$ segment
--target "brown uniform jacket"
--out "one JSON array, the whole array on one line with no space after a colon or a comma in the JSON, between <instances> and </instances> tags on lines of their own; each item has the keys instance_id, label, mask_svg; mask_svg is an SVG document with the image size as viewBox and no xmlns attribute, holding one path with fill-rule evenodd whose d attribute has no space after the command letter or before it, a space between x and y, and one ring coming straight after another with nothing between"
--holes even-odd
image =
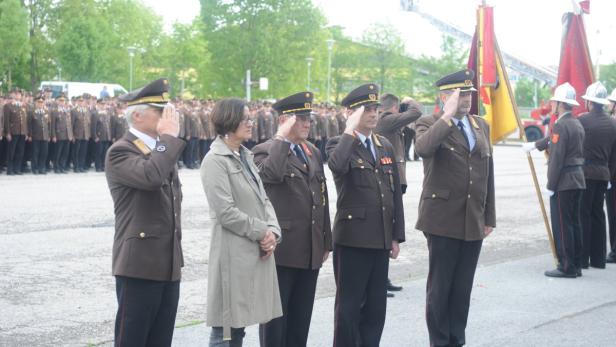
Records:
<instances>
[{"instance_id":1,"label":"brown uniform jacket","mask_svg":"<svg viewBox=\"0 0 616 347\"><path fill-rule=\"evenodd\" d=\"M52 111L51 132L51 136L55 138L59 141L68 140L72 140L73 138L72 124L71 117L71 113L69 108L65 106L64 107L58 106Z\"/></svg>"},{"instance_id":2,"label":"brown uniform jacket","mask_svg":"<svg viewBox=\"0 0 616 347\"><path fill-rule=\"evenodd\" d=\"M328 128L328 138L334 137L339 135L340 133L338 126L339 126L338 121L333 113L327 116Z\"/></svg>"},{"instance_id":3,"label":"brown uniform jacket","mask_svg":"<svg viewBox=\"0 0 616 347\"><path fill-rule=\"evenodd\" d=\"M375 132L387 138L394 147L394 155L399 174L400 174L400 181L402 185L407 185L406 174L406 169L405 152L403 131L404 127L418 119L423 114L419 106L412 105L406 112L399 114L395 114L388 112L386 112L380 115Z\"/></svg>"},{"instance_id":4,"label":"brown uniform jacket","mask_svg":"<svg viewBox=\"0 0 616 347\"><path fill-rule=\"evenodd\" d=\"M203 130L204 138L207 140L214 140L216 136L214 129L214 126L211 124L210 117L211 112L208 110L203 110L200 114L201 119L201 123ZM255 132L255 130L252 131Z\"/></svg>"},{"instance_id":5,"label":"brown uniform jacket","mask_svg":"<svg viewBox=\"0 0 616 347\"><path fill-rule=\"evenodd\" d=\"M98 110L96 116L95 120L96 122L94 128L94 136L98 138L101 141L111 141L112 137L111 120L111 116L109 111L105 110Z\"/></svg>"},{"instance_id":6,"label":"brown uniform jacket","mask_svg":"<svg viewBox=\"0 0 616 347\"><path fill-rule=\"evenodd\" d=\"M609 181L613 172L616 168L616 120L601 111L592 110L591 112L580 115L578 119L583 127L585 132L584 143L584 160L585 158L584 169L585 179L607 181Z\"/></svg>"},{"instance_id":7,"label":"brown uniform jacket","mask_svg":"<svg viewBox=\"0 0 616 347\"><path fill-rule=\"evenodd\" d=\"M43 108L44 109L35 109L31 111L28 115L29 131L32 140L41 141L49 141L51 137L51 118L49 114L48 110Z\"/></svg>"},{"instance_id":8,"label":"brown uniform jacket","mask_svg":"<svg viewBox=\"0 0 616 347\"><path fill-rule=\"evenodd\" d=\"M10 102L4 105L4 129L5 135L22 135L29 136L28 129L28 118L26 110L26 105L23 103L19 103L19 105Z\"/></svg>"},{"instance_id":9,"label":"brown uniform jacket","mask_svg":"<svg viewBox=\"0 0 616 347\"><path fill-rule=\"evenodd\" d=\"M371 138L376 152L376 161L372 157L371 153L356 137L346 134L328 140L326 148L328 155L328 165L333 174L338 194L337 203L337 211L334 223L333 232L334 243L346 246L377 249L391 249L392 241L405 242L404 215L401 191L397 169L393 159L394 154L393 147L386 138L373 134Z\"/></svg>"},{"instance_id":10,"label":"brown uniform jacket","mask_svg":"<svg viewBox=\"0 0 616 347\"><path fill-rule=\"evenodd\" d=\"M112 118L112 141L116 141L120 139L125 135L128 130L128 124L126 118L122 115L117 115Z\"/></svg>"},{"instance_id":11,"label":"brown uniform jacket","mask_svg":"<svg viewBox=\"0 0 616 347\"><path fill-rule=\"evenodd\" d=\"M259 140L263 141L272 138L274 134L274 118L272 113L268 112L260 111L258 114L258 119L259 127L258 125L259 136Z\"/></svg>"},{"instance_id":12,"label":"brown uniform jacket","mask_svg":"<svg viewBox=\"0 0 616 347\"><path fill-rule=\"evenodd\" d=\"M302 145L305 155L308 161L307 165L291 151L289 142L271 139L266 142L256 146L252 149L255 163L259 169L266 192L276 212L277 219L282 231L282 241L275 251L276 265L305 269L319 269L322 265L322 260L326 251L332 250L332 238L329 211L329 202L321 154L317 148L305 141Z\"/></svg>"},{"instance_id":13,"label":"brown uniform jacket","mask_svg":"<svg viewBox=\"0 0 616 347\"><path fill-rule=\"evenodd\" d=\"M74 107L71 112L72 126L74 138L77 140L89 140L91 137L91 117L89 109L85 107Z\"/></svg>"},{"instance_id":14,"label":"brown uniform jacket","mask_svg":"<svg viewBox=\"0 0 616 347\"><path fill-rule=\"evenodd\" d=\"M200 118L197 109L189 109L185 116L187 125L186 128L186 136L197 139L201 138L202 132L202 127Z\"/></svg>"},{"instance_id":15,"label":"brown uniform jacket","mask_svg":"<svg viewBox=\"0 0 616 347\"><path fill-rule=\"evenodd\" d=\"M182 193L176 164L186 144L183 140L166 135L161 136L156 148L150 152L148 147L128 131L125 136L111 146L106 156L105 173L114 204L115 216L115 231L112 260L113 275L161 281L175 281L180 280L183 261L181 242L181 209Z\"/></svg>"},{"instance_id":16,"label":"brown uniform jacket","mask_svg":"<svg viewBox=\"0 0 616 347\"><path fill-rule=\"evenodd\" d=\"M552 129L552 134L544 139L537 141L535 145L537 149L542 150L548 149L549 153L548 166L548 177L547 188L553 192L576 189L585 189L585 179L583 169L584 159L583 150L585 134L584 129L578 119L574 117L569 112L564 114L557 120Z\"/></svg>"},{"instance_id":17,"label":"brown uniform jacket","mask_svg":"<svg viewBox=\"0 0 616 347\"><path fill-rule=\"evenodd\" d=\"M327 117L323 114L320 114L316 116L317 122L317 139L328 139L328 138L336 136L337 135L332 134L328 134L328 129L329 129Z\"/></svg>"},{"instance_id":18,"label":"brown uniform jacket","mask_svg":"<svg viewBox=\"0 0 616 347\"><path fill-rule=\"evenodd\" d=\"M481 240L485 237L484 226L496 227L493 159L488 124L482 119L476 116L468 116L476 141L474 148L470 151L466 140L461 132L453 122L441 120L438 115L422 116L416 123L417 134L416 145L417 154L423 158L424 173L423 190L420 198L418 219L416 225L416 229L430 234L468 241Z\"/></svg>"}]
</instances>

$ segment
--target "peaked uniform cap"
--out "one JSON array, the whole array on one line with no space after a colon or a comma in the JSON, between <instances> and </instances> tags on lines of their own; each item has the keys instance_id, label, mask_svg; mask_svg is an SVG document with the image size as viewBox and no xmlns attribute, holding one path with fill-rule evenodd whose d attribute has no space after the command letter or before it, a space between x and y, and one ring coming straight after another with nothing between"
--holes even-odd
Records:
<instances>
[{"instance_id":1,"label":"peaked uniform cap","mask_svg":"<svg viewBox=\"0 0 616 347\"><path fill-rule=\"evenodd\" d=\"M280 114L286 114L309 115L312 111L313 93L306 91L291 95L280 100L273 104L272 107L275 110Z\"/></svg>"},{"instance_id":2,"label":"peaked uniform cap","mask_svg":"<svg viewBox=\"0 0 616 347\"><path fill-rule=\"evenodd\" d=\"M143 87L130 92L119 97L119 101L126 102L128 106L147 104L154 107L164 107L169 101L169 81L165 78L161 78L150 83Z\"/></svg>"},{"instance_id":3,"label":"peaked uniform cap","mask_svg":"<svg viewBox=\"0 0 616 347\"><path fill-rule=\"evenodd\" d=\"M353 90L341 101L341 105L348 108L355 108L360 106L373 105L379 105L379 87L375 84L371 83L362 85Z\"/></svg>"},{"instance_id":4,"label":"peaked uniform cap","mask_svg":"<svg viewBox=\"0 0 616 347\"><path fill-rule=\"evenodd\" d=\"M475 72L469 69L465 69L447 75L438 80L435 85L440 91L451 90L458 88L462 91L477 91L474 87L473 82L475 76Z\"/></svg>"}]
</instances>

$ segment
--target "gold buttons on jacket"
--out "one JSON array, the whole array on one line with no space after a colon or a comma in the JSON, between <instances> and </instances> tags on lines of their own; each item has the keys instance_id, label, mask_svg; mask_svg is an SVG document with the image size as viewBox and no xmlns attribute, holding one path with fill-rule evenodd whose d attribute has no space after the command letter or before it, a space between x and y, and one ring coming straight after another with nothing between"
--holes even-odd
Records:
<instances>
[{"instance_id":1,"label":"gold buttons on jacket","mask_svg":"<svg viewBox=\"0 0 616 347\"><path fill-rule=\"evenodd\" d=\"M433 199L436 198L436 194L433 193L432 196Z\"/></svg>"},{"instance_id":2,"label":"gold buttons on jacket","mask_svg":"<svg viewBox=\"0 0 616 347\"><path fill-rule=\"evenodd\" d=\"M350 213L347 217L347 219L352 219L352 215Z\"/></svg>"},{"instance_id":3,"label":"gold buttons on jacket","mask_svg":"<svg viewBox=\"0 0 616 347\"><path fill-rule=\"evenodd\" d=\"M139 235L140 238L145 238L145 233L143 232L142 231Z\"/></svg>"}]
</instances>

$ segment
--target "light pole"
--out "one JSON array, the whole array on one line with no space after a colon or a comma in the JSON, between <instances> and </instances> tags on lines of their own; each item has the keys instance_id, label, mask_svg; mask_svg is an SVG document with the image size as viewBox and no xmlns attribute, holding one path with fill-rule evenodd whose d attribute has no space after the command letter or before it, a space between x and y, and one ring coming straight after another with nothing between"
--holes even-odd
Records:
<instances>
[{"instance_id":1,"label":"light pole","mask_svg":"<svg viewBox=\"0 0 616 347\"><path fill-rule=\"evenodd\" d=\"M61 81L62 81L62 68L58 66L58 80Z\"/></svg>"},{"instance_id":2,"label":"light pole","mask_svg":"<svg viewBox=\"0 0 616 347\"><path fill-rule=\"evenodd\" d=\"M312 57L308 57L306 58L307 66L307 90L310 91L311 77L311 64L314 59Z\"/></svg>"},{"instance_id":3,"label":"light pole","mask_svg":"<svg viewBox=\"0 0 616 347\"><path fill-rule=\"evenodd\" d=\"M327 84L327 98L326 102L329 104L331 99L330 98L331 78L331 65L332 53L333 47L335 40L331 39L329 39L325 42L327 42L328 54L328 63Z\"/></svg>"},{"instance_id":4,"label":"light pole","mask_svg":"<svg viewBox=\"0 0 616 347\"><path fill-rule=\"evenodd\" d=\"M129 91L132 91L133 79L133 59L137 48L133 46L130 46L126 49L128 49L129 57Z\"/></svg>"}]
</instances>

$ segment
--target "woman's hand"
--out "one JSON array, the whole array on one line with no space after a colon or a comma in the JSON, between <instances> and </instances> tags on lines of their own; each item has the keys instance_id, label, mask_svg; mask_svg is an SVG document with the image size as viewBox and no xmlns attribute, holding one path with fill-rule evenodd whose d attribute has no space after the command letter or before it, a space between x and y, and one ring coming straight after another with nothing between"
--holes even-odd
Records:
<instances>
[{"instance_id":1,"label":"woman's hand","mask_svg":"<svg viewBox=\"0 0 616 347\"><path fill-rule=\"evenodd\" d=\"M270 230L272 229L268 229L266 232L265 236L260 242L260 247L262 251L262 253L266 253L260 257L262 258L260 259L264 260L270 257L273 253L275 249L276 245L276 238L275 234Z\"/></svg>"}]
</instances>

